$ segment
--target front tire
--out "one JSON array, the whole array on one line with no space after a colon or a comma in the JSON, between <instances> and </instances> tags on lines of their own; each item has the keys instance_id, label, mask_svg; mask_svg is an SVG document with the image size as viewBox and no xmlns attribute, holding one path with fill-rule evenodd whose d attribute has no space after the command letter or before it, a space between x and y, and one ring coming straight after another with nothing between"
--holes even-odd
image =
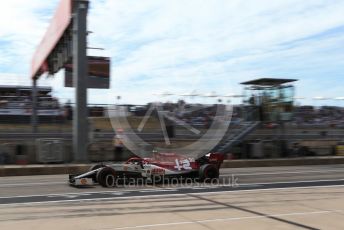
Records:
<instances>
[{"instance_id":1,"label":"front tire","mask_svg":"<svg viewBox=\"0 0 344 230\"><path fill-rule=\"evenodd\" d=\"M107 167L105 167L101 169L97 172L96 178L99 184L104 187L114 187L116 184L116 172L113 168Z\"/></svg>"}]
</instances>

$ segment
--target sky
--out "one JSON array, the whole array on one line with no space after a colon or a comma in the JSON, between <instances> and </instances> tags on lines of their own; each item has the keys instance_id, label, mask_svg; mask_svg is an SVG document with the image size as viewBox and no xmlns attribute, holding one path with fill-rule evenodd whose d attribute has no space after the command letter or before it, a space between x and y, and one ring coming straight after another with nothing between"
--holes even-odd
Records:
<instances>
[{"instance_id":1,"label":"sky","mask_svg":"<svg viewBox=\"0 0 344 230\"><path fill-rule=\"evenodd\" d=\"M88 37L88 46L103 48L105 50L88 50L88 55L111 56L111 88L106 90L89 90L89 103L114 103L120 94L122 103L133 103L140 104L150 101L180 100L181 96L162 97L155 94L168 91L177 94L183 94L195 91L202 94L242 94L242 86L238 83L249 80L264 77L299 79L296 84L296 96L306 98L296 102L302 104L327 104L344 106L344 101L328 100L319 101L311 98L320 96L331 98L344 96L344 1L340 0L221 0L175 0L171 1L159 0L92 0L89 6L88 29L93 32ZM0 10L0 85L15 84L27 85L31 84L29 76L31 59L48 26L59 0L13 0L2 2ZM54 95L64 101L74 99L74 90L63 86L63 70L51 77L42 77L37 84L53 86ZM191 101L202 100L208 102L216 99L194 98L185 98ZM233 99L232 103L240 103L240 99Z\"/></svg>"}]
</instances>

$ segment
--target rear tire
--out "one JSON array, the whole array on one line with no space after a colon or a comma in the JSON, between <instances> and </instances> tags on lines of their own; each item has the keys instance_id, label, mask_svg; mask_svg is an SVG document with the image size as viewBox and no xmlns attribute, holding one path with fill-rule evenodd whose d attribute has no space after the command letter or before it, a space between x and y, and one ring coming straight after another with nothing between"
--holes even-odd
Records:
<instances>
[{"instance_id":1,"label":"rear tire","mask_svg":"<svg viewBox=\"0 0 344 230\"><path fill-rule=\"evenodd\" d=\"M104 187L114 187L116 184L116 172L113 168L107 167L105 167L101 169L97 172L96 178L99 184Z\"/></svg>"},{"instance_id":2,"label":"rear tire","mask_svg":"<svg viewBox=\"0 0 344 230\"><path fill-rule=\"evenodd\" d=\"M211 164L204 164L206 165L202 165L199 170L199 177L200 181L205 182L209 182L213 179L218 179L219 177L219 170L215 165Z\"/></svg>"}]
</instances>

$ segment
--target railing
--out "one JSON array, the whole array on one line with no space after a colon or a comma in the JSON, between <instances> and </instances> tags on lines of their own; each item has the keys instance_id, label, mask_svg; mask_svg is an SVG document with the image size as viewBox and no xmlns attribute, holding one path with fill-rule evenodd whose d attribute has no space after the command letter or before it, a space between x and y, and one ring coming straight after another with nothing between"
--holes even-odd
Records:
<instances>
[{"instance_id":1,"label":"railing","mask_svg":"<svg viewBox=\"0 0 344 230\"><path fill-rule=\"evenodd\" d=\"M257 128L260 123L259 121L252 121L250 122L243 122L241 126L241 128L230 134L225 136L215 149L212 151L225 153L228 151L237 144L239 143L256 128Z\"/></svg>"}]
</instances>

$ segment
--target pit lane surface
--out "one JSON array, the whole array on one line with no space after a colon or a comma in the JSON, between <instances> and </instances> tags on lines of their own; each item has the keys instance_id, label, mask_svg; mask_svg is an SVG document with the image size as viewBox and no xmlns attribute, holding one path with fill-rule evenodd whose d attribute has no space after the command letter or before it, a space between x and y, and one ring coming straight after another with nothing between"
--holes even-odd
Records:
<instances>
[{"instance_id":1,"label":"pit lane surface","mask_svg":"<svg viewBox=\"0 0 344 230\"><path fill-rule=\"evenodd\" d=\"M0 229L69 230L122 230L129 229L148 230L169 230L250 229L344 229L344 194L344 165L322 166L222 169L222 180L233 177L238 178L236 186L227 185L201 186L193 184L187 187L182 185L164 186L152 186L129 188L122 187L105 189L98 186L82 189L70 187L66 184L67 175L18 177L0 177Z\"/></svg>"}]
</instances>

